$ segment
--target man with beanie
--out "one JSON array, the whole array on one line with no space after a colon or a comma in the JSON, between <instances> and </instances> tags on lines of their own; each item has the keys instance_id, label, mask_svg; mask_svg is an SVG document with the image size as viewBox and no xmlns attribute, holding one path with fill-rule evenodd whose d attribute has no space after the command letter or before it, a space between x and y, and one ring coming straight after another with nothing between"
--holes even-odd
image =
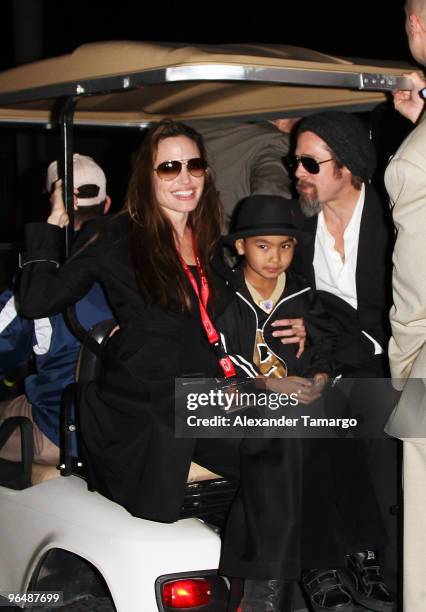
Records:
<instances>
[{"instance_id":1,"label":"man with beanie","mask_svg":"<svg viewBox=\"0 0 426 612\"><path fill-rule=\"evenodd\" d=\"M310 247L304 251L303 270L323 295L328 307L342 324L342 334L336 357L345 365L345 376L367 376L388 376L386 349L390 333L388 315L391 299L391 286L393 234L392 222L387 206L380 201L370 181L375 168L375 152L364 124L354 116L343 112L331 111L313 115L302 121L298 130L295 160L295 173L302 212L307 218L303 228L312 236Z\"/></svg>"},{"instance_id":2,"label":"man with beanie","mask_svg":"<svg viewBox=\"0 0 426 612\"><path fill-rule=\"evenodd\" d=\"M19 316L12 290L6 290L0 296L0 373L4 373L27 363L33 355L35 367L35 372L28 375L24 381L25 393L10 401L0 402L0 423L11 416L26 416L33 422L34 464L55 465L59 464L59 415L62 390L75 380L75 370L81 343L68 330L62 315L55 315L48 318L32 320ZM106 192L106 180L104 172L91 157L74 153L74 228L79 231L84 222L108 211L111 201ZM76 314L79 322L88 330L102 320L111 319L112 315L100 286L96 284L76 305ZM20 461L20 435L15 431L0 450L0 457L12 461ZM48 167L46 188L49 194L58 178L57 161Z\"/></svg>"},{"instance_id":3,"label":"man with beanie","mask_svg":"<svg viewBox=\"0 0 426 612\"><path fill-rule=\"evenodd\" d=\"M317 290L327 311L339 327L339 341L333 354L345 379L387 377L386 347L389 335L388 312L390 305L391 253L393 241L392 225L385 206L381 203L369 182L375 168L375 152L363 123L350 113L330 111L308 116L298 127L294 164L301 209L306 219L302 227L311 237L311 242L300 253L299 268ZM371 483L363 440L343 439L318 441L333 455L338 466L334 475L342 502L337 501L345 524L340 526L342 545L345 554L346 568L335 567L334 572L323 566L305 573L304 586L316 610L349 610L354 601L374 610L393 610L393 600L379 572L376 549L386 546L386 536L376 498ZM369 402L368 391L360 398L355 380L348 400L354 416ZM313 510L312 515L303 519L315 524L314 511L318 514L317 529L325 531L326 517L321 517L319 510ZM339 527L335 525L331 533L335 537ZM397 456L392 447L389 454Z\"/></svg>"},{"instance_id":4,"label":"man with beanie","mask_svg":"<svg viewBox=\"0 0 426 612\"><path fill-rule=\"evenodd\" d=\"M390 313L392 336L389 345L389 356L393 385L403 393L385 429L388 433L403 440L404 526L404 573L403 577L404 593L404 612L426 610L426 384L426 289L425 274L426 240L426 116L424 112L424 101L426 97L426 80L417 73L410 73L413 86L412 91L397 91L394 95L395 108L414 124L414 128L401 145L390 161L385 174L385 184L390 198L397 235L394 253L393 289L394 303ZM426 0L407 0L405 4L405 28L411 53L419 64L426 67Z\"/></svg>"}]
</instances>

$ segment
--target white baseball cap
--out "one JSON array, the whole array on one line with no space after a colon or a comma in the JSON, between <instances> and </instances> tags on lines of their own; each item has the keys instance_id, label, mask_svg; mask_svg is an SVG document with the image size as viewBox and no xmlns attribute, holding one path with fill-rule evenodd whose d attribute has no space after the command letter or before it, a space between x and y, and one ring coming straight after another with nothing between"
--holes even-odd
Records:
<instances>
[{"instance_id":1,"label":"white baseball cap","mask_svg":"<svg viewBox=\"0 0 426 612\"><path fill-rule=\"evenodd\" d=\"M100 166L96 163L92 157L75 153L73 156L73 178L74 188L77 192L77 206L90 206L99 204L106 199L106 179L105 174ZM53 161L49 166L47 172L46 189L50 193L54 182L58 181L58 176L57 161ZM78 197L78 189L84 185L97 186L99 190L96 195L90 196L91 189L87 190L89 196L84 196Z\"/></svg>"}]
</instances>

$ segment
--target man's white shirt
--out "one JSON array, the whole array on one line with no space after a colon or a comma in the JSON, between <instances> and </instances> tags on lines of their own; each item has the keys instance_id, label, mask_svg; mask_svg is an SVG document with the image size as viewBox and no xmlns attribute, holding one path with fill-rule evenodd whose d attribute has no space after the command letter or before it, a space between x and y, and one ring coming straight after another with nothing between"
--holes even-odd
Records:
<instances>
[{"instance_id":1,"label":"man's white shirt","mask_svg":"<svg viewBox=\"0 0 426 612\"><path fill-rule=\"evenodd\" d=\"M351 218L343 234L345 257L343 261L340 254L335 248L335 240L328 230L325 221L323 211L319 213L315 240L314 265L316 288L333 294L344 300L357 310L358 305L356 283L356 271L361 220L365 201L365 185L363 184ZM362 333L374 344L375 354L382 354L384 350L372 336L363 331Z\"/></svg>"}]
</instances>

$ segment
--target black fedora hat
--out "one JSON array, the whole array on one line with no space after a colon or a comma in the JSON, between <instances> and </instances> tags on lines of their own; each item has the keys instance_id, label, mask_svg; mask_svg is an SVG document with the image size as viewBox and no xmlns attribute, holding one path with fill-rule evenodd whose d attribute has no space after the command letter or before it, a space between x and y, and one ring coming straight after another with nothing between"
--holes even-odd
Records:
<instances>
[{"instance_id":1,"label":"black fedora hat","mask_svg":"<svg viewBox=\"0 0 426 612\"><path fill-rule=\"evenodd\" d=\"M242 238L255 236L272 235L287 235L302 239L303 233L297 225L298 212L298 204L297 200L287 199L280 196L259 194L249 196L240 201L236 209L230 234L221 237L224 244L233 246L236 240Z\"/></svg>"}]
</instances>

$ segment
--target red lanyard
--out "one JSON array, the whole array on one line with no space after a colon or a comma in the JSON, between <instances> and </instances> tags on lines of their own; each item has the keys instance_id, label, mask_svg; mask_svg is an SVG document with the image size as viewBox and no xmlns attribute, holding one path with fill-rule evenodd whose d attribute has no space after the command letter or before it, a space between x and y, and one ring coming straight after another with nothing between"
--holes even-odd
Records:
<instances>
[{"instance_id":1,"label":"red lanyard","mask_svg":"<svg viewBox=\"0 0 426 612\"><path fill-rule=\"evenodd\" d=\"M207 279L202 268L194 244L194 252L197 269L201 283L201 295L195 278L188 266L181 256L180 257L183 268L191 284L198 299L202 324L206 333L209 342L215 350L218 355L220 365L224 374L225 378L236 377L236 372L234 366L229 356L224 353L221 345L219 336L207 312L207 305L210 294L210 291Z\"/></svg>"}]
</instances>

